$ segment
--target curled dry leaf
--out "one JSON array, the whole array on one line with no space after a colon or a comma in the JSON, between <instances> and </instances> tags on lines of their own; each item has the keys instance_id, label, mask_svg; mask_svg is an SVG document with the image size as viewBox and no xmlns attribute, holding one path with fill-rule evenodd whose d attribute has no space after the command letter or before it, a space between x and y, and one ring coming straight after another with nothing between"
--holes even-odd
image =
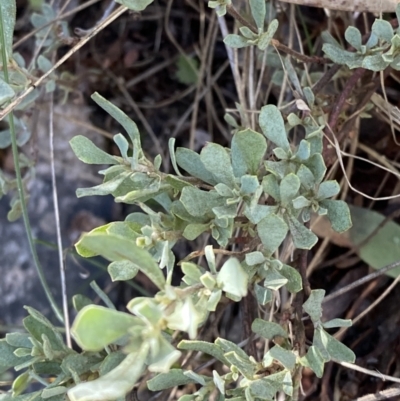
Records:
<instances>
[{"instance_id":1,"label":"curled dry leaf","mask_svg":"<svg viewBox=\"0 0 400 401\"><path fill-rule=\"evenodd\" d=\"M394 12L399 1L400 0L279 0L281 1L288 2L300 5L315 7L325 8L333 10L353 11L364 12L371 12L375 13L382 12Z\"/></svg>"}]
</instances>

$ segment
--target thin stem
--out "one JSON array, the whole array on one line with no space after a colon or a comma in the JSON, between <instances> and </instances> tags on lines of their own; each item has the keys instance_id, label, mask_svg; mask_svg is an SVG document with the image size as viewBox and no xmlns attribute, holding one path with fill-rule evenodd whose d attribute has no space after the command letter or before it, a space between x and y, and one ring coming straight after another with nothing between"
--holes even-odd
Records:
<instances>
[{"instance_id":1,"label":"thin stem","mask_svg":"<svg viewBox=\"0 0 400 401\"><path fill-rule=\"evenodd\" d=\"M48 285L41 265L39 260L34 242L25 198L21 173L19 162L19 157L13 113L10 111L9 118L9 123L11 138L12 153L15 167L18 193L21 206L22 214L29 245L37 272L42 286L53 310L60 322L64 322L63 316L57 305ZM5 38L3 26L4 26L3 21L2 9L0 6L0 28L1 52L3 66L4 78L5 82L9 84L8 66L7 62L8 58L6 53Z\"/></svg>"},{"instance_id":2,"label":"thin stem","mask_svg":"<svg viewBox=\"0 0 400 401\"><path fill-rule=\"evenodd\" d=\"M322 57L312 56L307 56L296 51L288 47L275 39L271 39L271 45L275 47L276 49L281 51L304 63L312 63L323 64L331 61ZM226 7L228 13L236 20L241 24L249 28L253 33L257 34L259 33L256 27L248 21L236 10L234 6L230 5Z\"/></svg>"}]
</instances>

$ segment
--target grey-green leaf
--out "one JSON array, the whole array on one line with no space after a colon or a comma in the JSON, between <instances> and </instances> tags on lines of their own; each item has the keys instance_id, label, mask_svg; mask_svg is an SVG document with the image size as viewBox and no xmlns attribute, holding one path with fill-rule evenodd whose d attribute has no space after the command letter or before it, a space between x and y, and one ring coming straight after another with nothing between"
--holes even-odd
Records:
<instances>
[{"instance_id":1,"label":"grey-green leaf","mask_svg":"<svg viewBox=\"0 0 400 401\"><path fill-rule=\"evenodd\" d=\"M88 164L118 164L118 161L112 156L97 147L91 140L86 137L81 135L76 135L70 142L71 147L78 159Z\"/></svg>"},{"instance_id":2,"label":"grey-green leaf","mask_svg":"<svg viewBox=\"0 0 400 401\"><path fill-rule=\"evenodd\" d=\"M235 181L230 156L225 148L220 145L213 143L208 143L202 150L200 154L200 159L203 164L208 171L214 176L218 183L223 183L229 186L234 187Z\"/></svg>"},{"instance_id":3,"label":"grey-green leaf","mask_svg":"<svg viewBox=\"0 0 400 401\"><path fill-rule=\"evenodd\" d=\"M303 308L306 313L308 313L312 321L315 323L319 321L322 315L322 302L325 295L325 290L319 289L315 290L312 290L310 295L306 302L303 304Z\"/></svg>"},{"instance_id":4,"label":"grey-green leaf","mask_svg":"<svg viewBox=\"0 0 400 401\"><path fill-rule=\"evenodd\" d=\"M296 293L300 291L302 288L302 280L301 276L297 270L290 266L285 264L284 263L279 271L280 274L285 277L288 281L286 285L287 290L292 293Z\"/></svg>"},{"instance_id":5,"label":"grey-green leaf","mask_svg":"<svg viewBox=\"0 0 400 401\"><path fill-rule=\"evenodd\" d=\"M139 271L139 267L135 264L127 260L121 261L115 261L110 264L107 269L112 281L124 281L133 279Z\"/></svg>"},{"instance_id":6,"label":"grey-green leaf","mask_svg":"<svg viewBox=\"0 0 400 401\"><path fill-rule=\"evenodd\" d=\"M308 350L306 355L300 359L300 363L304 366L308 367L313 370L317 377L321 378L323 374L324 370L325 359L323 357L321 353L317 347L313 345Z\"/></svg>"},{"instance_id":7,"label":"grey-green leaf","mask_svg":"<svg viewBox=\"0 0 400 401\"><path fill-rule=\"evenodd\" d=\"M0 105L4 104L5 102L9 100L15 96L15 93L11 86L6 83L5 81L0 78Z\"/></svg>"},{"instance_id":8,"label":"grey-green leaf","mask_svg":"<svg viewBox=\"0 0 400 401\"><path fill-rule=\"evenodd\" d=\"M381 19L376 19L372 26L371 30L378 38L390 43L394 35L394 33L393 29L391 25L388 21Z\"/></svg>"},{"instance_id":9,"label":"grey-green leaf","mask_svg":"<svg viewBox=\"0 0 400 401\"><path fill-rule=\"evenodd\" d=\"M165 284L165 279L163 274L157 263L147 251L139 247L131 240L121 236L105 234L89 233L82 237L77 245L87 250L88 249L98 255L100 255L111 261L118 261L127 260L138 266L141 272L151 279L159 288L163 288Z\"/></svg>"},{"instance_id":10,"label":"grey-green leaf","mask_svg":"<svg viewBox=\"0 0 400 401\"><path fill-rule=\"evenodd\" d=\"M318 189L317 196L318 200L326 199L334 196L339 193L340 189L340 187L337 181L335 180L328 180L330 181L325 181L321 183Z\"/></svg>"},{"instance_id":11,"label":"grey-green leaf","mask_svg":"<svg viewBox=\"0 0 400 401\"><path fill-rule=\"evenodd\" d=\"M280 198L282 205L286 206L291 205L292 201L296 196L300 187L300 180L295 174L291 173L284 177L280 184Z\"/></svg>"},{"instance_id":12,"label":"grey-green leaf","mask_svg":"<svg viewBox=\"0 0 400 401\"><path fill-rule=\"evenodd\" d=\"M5 49L7 57L7 61L10 59L13 53L12 50L14 30L16 19L16 0L0 0L0 5L2 18L1 22L5 40Z\"/></svg>"},{"instance_id":13,"label":"grey-green leaf","mask_svg":"<svg viewBox=\"0 0 400 401\"><path fill-rule=\"evenodd\" d=\"M323 327L326 328L349 327L353 326L352 325L352 321L349 319L344 319L336 318L324 323L323 322Z\"/></svg>"},{"instance_id":14,"label":"grey-green leaf","mask_svg":"<svg viewBox=\"0 0 400 401\"><path fill-rule=\"evenodd\" d=\"M332 227L335 231L340 233L350 229L352 225L350 211L348 206L346 202L339 200L324 200L320 202L320 205L328 210L328 217L331 222Z\"/></svg>"},{"instance_id":15,"label":"grey-green leaf","mask_svg":"<svg viewBox=\"0 0 400 401\"><path fill-rule=\"evenodd\" d=\"M139 157L139 152L142 152L141 148L140 135L137 126L125 113L103 97L96 92L91 97L95 102L124 127L130 138L134 147L134 154L132 160L132 167L136 167ZM141 0L133 0L131 1L140 3Z\"/></svg>"},{"instance_id":16,"label":"grey-green leaf","mask_svg":"<svg viewBox=\"0 0 400 401\"><path fill-rule=\"evenodd\" d=\"M290 146L288 141L283 119L281 114L277 107L273 105L268 105L262 107L259 119L259 123L264 135L272 142L286 151L290 151Z\"/></svg>"},{"instance_id":17,"label":"grey-green leaf","mask_svg":"<svg viewBox=\"0 0 400 401\"><path fill-rule=\"evenodd\" d=\"M121 4L125 6L134 11L139 12L144 10L147 6L151 4L154 0L115 0L116 2Z\"/></svg>"},{"instance_id":18,"label":"grey-green leaf","mask_svg":"<svg viewBox=\"0 0 400 401\"><path fill-rule=\"evenodd\" d=\"M346 29L345 34L345 38L349 44L355 48L356 50L360 50L362 43L362 37L360 32L357 28L353 26L350 26Z\"/></svg>"},{"instance_id":19,"label":"grey-green leaf","mask_svg":"<svg viewBox=\"0 0 400 401\"><path fill-rule=\"evenodd\" d=\"M251 175L256 175L258 171L261 162L267 149L267 143L264 136L250 129L246 129L235 134L232 139L231 145L233 173L237 177L241 177L247 173Z\"/></svg>"},{"instance_id":20,"label":"grey-green leaf","mask_svg":"<svg viewBox=\"0 0 400 401\"><path fill-rule=\"evenodd\" d=\"M224 352L221 347L215 344L204 341L194 341L182 340L176 348L186 350L191 350L205 353L217 359L226 365L231 366L224 356Z\"/></svg>"},{"instance_id":21,"label":"grey-green leaf","mask_svg":"<svg viewBox=\"0 0 400 401\"><path fill-rule=\"evenodd\" d=\"M260 238L266 251L271 255L272 255L281 244L285 238L288 231L288 227L283 219L275 214L270 214L260 221L257 225L257 231Z\"/></svg>"},{"instance_id":22,"label":"grey-green leaf","mask_svg":"<svg viewBox=\"0 0 400 401\"><path fill-rule=\"evenodd\" d=\"M172 387L185 385L196 382L193 379L184 374L184 371L181 369L172 369L167 373L162 373L147 381L147 385L150 391L161 391Z\"/></svg>"},{"instance_id":23,"label":"grey-green leaf","mask_svg":"<svg viewBox=\"0 0 400 401\"><path fill-rule=\"evenodd\" d=\"M257 318L253 322L251 328L253 332L267 339L272 340L275 336L279 336L287 339L288 336L287 332L278 324L276 323Z\"/></svg>"},{"instance_id":24,"label":"grey-green leaf","mask_svg":"<svg viewBox=\"0 0 400 401\"><path fill-rule=\"evenodd\" d=\"M266 13L266 7L265 0L250 0L249 2L252 15L257 27L259 30L263 30Z\"/></svg>"},{"instance_id":25,"label":"grey-green leaf","mask_svg":"<svg viewBox=\"0 0 400 401\"><path fill-rule=\"evenodd\" d=\"M267 31L262 34L258 41L257 46L261 51L265 51L268 46L270 43L277 30L279 25L278 21L276 19L272 20L268 27Z\"/></svg>"},{"instance_id":26,"label":"grey-green leaf","mask_svg":"<svg viewBox=\"0 0 400 401\"><path fill-rule=\"evenodd\" d=\"M290 370L294 369L294 368L296 361L296 357L294 353L279 346L280 345L275 345L275 346L271 348L269 352L272 357L282 363L282 364L286 369Z\"/></svg>"},{"instance_id":27,"label":"grey-green leaf","mask_svg":"<svg viewBox=\"0 0 400 401\"><path fill-rule=\"evenodd\" d=\"M189 149L183 148L177 148L176 153L176 161L179 166L192 176L198 178L203 181L211 185L217 184L217 181L212 173L207 170L204 165L200 158L199 154Z\"/></svg>"},{"instance_id":28,"label":"grey-green leaf","mask_svg":"<svg viewBox=\"0 0 400 401\"><path fill-rule=\"evenodd\" d=\"M337 360L350 363L354 363L355 359L355 353L342 343L326 332L321 328L320 329L321 333L321 337L331 358Z\"/></svg>"},{"instance_id":29,"label":"grey-green leaf","mask_svg":"<svg viewBox=\"0 0 400 401\"><path fill-rule=\"evenodd\" d=\"M303 249L310 249L317 243L318 237L301 223L297 219L297 218L289 214L287 220L290 232L293 238L293 242L296 248Z\"/></svg>"},{"instance_id":30,"label":"grey-green leaf","mask_svg":"<svg viewBox=\"0 0 400 401\"><path fill-rule=\"evenodd\" d=\"M233 34L229 34L223 40L226 45L233 48L242 48L248 46L249 46L248 41L247 39L239 35Z\"/></svg>"}]
</instances>

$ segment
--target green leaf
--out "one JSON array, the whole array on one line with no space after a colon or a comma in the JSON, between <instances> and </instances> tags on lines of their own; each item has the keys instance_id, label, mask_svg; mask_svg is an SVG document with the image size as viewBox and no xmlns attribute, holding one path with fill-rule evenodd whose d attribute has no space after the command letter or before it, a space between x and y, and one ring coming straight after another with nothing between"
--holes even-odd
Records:
<instances>
[{"instance_id":1,"label":"green leaf","mask_svg":"<svg viewBox=\"0 0 400 401\"><path fill-rule=\"evenodd\" d=\"M132 142L134 149L134 153L132 159L132 168L136 169L138 160L142 155L140 136L137 126L124 112L119 109L114 105L96 92L91 97L97 104L118 122L122 125L128 134ZM126 0L139 5L138 11L142 10L143 8L140 9L140 5L145 4L150 4L152 0L148 3L149 0ZM127 7L132 8L127 5Z\"/></svg>"},{"instance_id":2,"label":"green leaf","mask_svg":"<svg viewBox=\"0 0 400 401\"><path fill-rule=\"evenodd\" d=\"M319 322L322 315L322 302L325 295L325 290L319 289L315 290L312 290L310 295L306 302L303 304L303 308L305 312L309 315L313 323Z\"/></svg>"},{"instance_id":3,"label":"green leaf","mask_svg":"<svg viewBox=\"0 0 400 401\"><path fill-rule=\"evenodd\" d=\"M289 214L287 219L289 227L290 232L293 238L293 242L296 248L303 249L310 249L318 242L318 238L313 232L308 229L293 216Z\"/></svg>"},{"instance_id":4,"label":"green leaf","mask_svg":"<svg viewBox=\"0 0 400 401\"><path fill-rule=\"evenodd\" d=\"M247 253L246 252L245 259L247 265L252 266L263 263L266 259L262 252L258 251L253 251L255 252Z\"/></svg>"},{"instance_id":5,"label":"green leaf","mask_svg":"<svg viewBox=\"0 0 400 401\"><path fill-rule=\"evenodd\" d=\"M250 381L249 386L250 391L252 396L257 398L257 400L270 400L275 399L276 392L279 391L279 387L272 386L264 378ZM243 401L249 401L249 397L247 393L245 398L243 398ZM254 400L254 398L250 398L250 400Z\"/></svg>"},{"instance_id":6,"label":"green leaf","mask_svg":"<svg viewBox=\"0 0 400 401\"><path fill-rule=\"evenodd\" d=\"M377 55L373 55L365 56L361 64L362 68L368 69L369 70L378 72L383 70L389 66L390 62L391 61L386 61L381 54L375 54Z\"/></svg>"},{"instance_id":7,"label":"green leaf","mask_svg":"<svg viewBox=\"0 0 400 401\"><path fill-rule=\"evenodd\" d=\"M393 29L391 25L388 21L381 19L376 19L373 24L371 29L372 31L378 38L383 40L387 42L387 43L391 43L391 41L394 35L394 33Z\"/></svg>"},{"instance_id":8,"label":"green leaf","mask_svg":"<svg viewBox=\"0 0 400 401\"><path fill-rule=\"evenodd\" d=\"M31 380L30 376L29 371L26 371L14 379L13 383L12 384L12 390L13 398L19 395L26 390Z\"/></svg>"},{"instance_id":9,"label":"green leaf","mask_svg":"<svg viewBox=\"0 0 400 401\"><path fill-rule=\"evenodd\" d=\"M127 160L128 158L129 143L128 142L126 138L121 134L116 134L113 139L114 141L117 145L124 160Z\"/></svg>"},{"instance_id":10,"label":"green leaf","mask_svg":"<svg viewBox=\"0 0 400 401\"><path fill-rule=\"evenodd\" d=\"M130 184L132 184L129 178L132 173L128 172L123 172L108 181L96 186L89 188L81 188L77 189L76 194L78 198L86 196L94 196L92 195L102 196L112 194L116 192L118 188L123 187L124 184L128 179Z\"/></svg>"},{"instance_id":11,"label":"green leaf","mask_svg":"<svg viewBox=\"0 0 400 401\"><path fill-rule=\"evenodd\" d=\"M353 53L331 44L325 43L322 48L326 55L334 62L342 65L346 65L350 68L354 68L361 67L363 59L363 56L356 53Z\"/></svg>"},{"instance_id":12,"label":"green leaf","mask_svg":"<svg viewBox=\"0 0 400 401\"><path fill-rule=\"evenodd\" d=\"M29 356L21 358L17 357L14 353L15 349L16 348L7 343L5 339L0 339L0 374L17 365L28 361L33 358Z\"/></svg>"},{"instance_id":13,"label":"green leaf","mask_svg":"<svg viewBox=\"0 0 400 401\"><path fill-rule=\"evenodd\" d=\"M203 314L194 307L191 297L186 297L184 301L177 303L173 312L166 318L167 324L170 329L175 330L184 331L188 333L190 339L196 338L199 325L203 322L204 318Z\"/></svg>"},{"instance_id":14,"label":"green leaf","mask_svg":"<svg viewBox=\"0 0 400 401\"><path fill-rule=\"evenodd\" d=\"M301 358L300 359L300 363L304 366L308 367L313 370L317 377L320 378L323 376L325 360L322 355L318 348L315 346L311 346L308 350L306 355Z\"/></svg>"},{"instance_id":15,"label":"green leaf","mask_svg":"<svg viewBox=\"0 0 400 401\"><path fill-rule=\"evenodd\" d=\"M264 287L257 284L254 285L254 290L256 297L257 300L260 305L265 305L272 301L272 291L269 289Z\"/></svg>"},{"instance_id":16,"label":"green leaf","mask_svg":"<svg viewBox=\"0 0 400 401\"><path fill-rule=\"evenodd\" d=\"M264 23L266 14L266 7L265 0L251 0L249 1L251 13L254 20L258 29L262 31L264 27Z\"/></svg>"},{"instance_id":17,"label":"green leaf","mask_svg":"<svg viewBox=\"0 0 400 401\"><path fill-rule=\"evenodd\" d=\"M327 214L332 226L333 230L340 233L346 231L351 228L352 224L349 207L346 202L339 200L324 200L320 202L320 206L328 210Z\"/></svg>"},{"instance_id":18,"label":"green leaf","mask_svg":"<svg viewBox=\"0 0 400 401\"><path fill-rule=\"evenodd\" d=\"M247 38L245 39L249 39L253 40L257 38L257 36L251 29L246 26L241 26L240 28L239 26L239 31L243 37Z\"/></svg>"},{"instance_id":19,"label":"green leaf","mask_svg":"<svg viewBox=\"0 0 400 401\"><path fill-rule=\"evenodd\" d=\"M238 259L234 258L229 258L223 265L217 276L217 282L220 288L228 294L232 294L237 297L241 298L247 295L248 287L248 276L247 274L241 265Z\"/></svg>"},{"instance_id":20,"label":"green leaf","mask_svg":"<svg viewBox=\"0 0 400 401\"><path fill-rule=\"evenodd\" d=\"M259 119L259 123L264 135L272 142L279 147L283 149L287 152L291 149L288 141L283 119L281 114L277 107L273 105L262 106Z\"/></svg>"},{"instance_id":21,"label":"green leaf","mask_svg":"<svg viewBox=\"0 0 400 401\"><path fill-rule=\"evenodd\" d=\"M263 177L262 185L264 192L272 197L276 202L280 202L281 199L280 194L280 188L277 177L273 174L269 174Z\"/></svg>"},{"instance_id":22,"label":"green leaf","mask_svg":"<svg viewBox=\"0 0 400 401\"><path fill-rule=\"evenodd\" d=\"M183 237L191 241L195 239L210 228L210 224L205 224L196 223L192 224L188 224L185 228L183 232Z\"/></svg>"},{"instance_id":23,"label":"green leaf","mask_svg":"<svg viewBox=\"0 0 400 401\"><path fill-rule=\"evenodd\" d=\"M275 291L287 284L288 280L282 275L274 268L268 268L266 272L264 274L265 281L264 282L264 286Z\"/></svg>"},{"instance_id":24,"label":"green leaf","mask_svg":"<svg viewBox=\"0 0 400 401\"><path fill-rule=\"evenodd\" d=\"M246 174L256 175L259 169L261 161L263 160L267 147L267 143L263 135L250 129L237 132L233 137L231 142L232 162L233 172L236 177L240 177Z\"/></svg>"},{"instance_id":25,"label":"green leaf","mask_svg":"<svg viewBox=\"0 0 400 401\"><path fill-rule=\"evenodd\" d=\"M24 306L24 308L28 311L30 315L23 319L23 325L27 330L38 342L42 342L42 336L45 335L50 341L53 350L60 351L64 351L68 350L61 335L56 328L52 325L50 321L46 318L39 312L32 307Z\"/></svg>"},{"instance_id":26,"label":"green leaf","mask_svg":"<svg viewBox=\"0 0 400 401\"><path fill-rule=\"evenodd\" d=\"M2 24L2 28L5 40L5 50L7 58L7 62L12 57L13 51L12 47L13 43L14 30L16 19L16 0L1 0L0 4L2 19L0 22ZM0 94L2 92L0 86Z\"/></svg>"},{"instance_id":27,"label":"green leaf","mask_svg":"<svg viewBox=\"0 0 400 401\"><path fill-rule=\"evenodd\" d=\"M289 337L287 333L279 324L272 322L267 321L258 318L253 321L251 328L253 332L267 339L272 340L274 337L279 336L285 338Z\"/></svg>"},{"instance_id":28,"label":"green leaf","mask_svg":"<svg viewBox=\"0 0 400 401\"><path fill-rule=\"evenodd\" d=\"M190 85L197 83L198 77L198 69L199 65L198 60L194 58L189 56L180 54L177 61L177 69L176 76L179 82L183 84Z\"/></svg>"},{"instance_id":29,"label":"green leaf","mask_svg":"<svg viewBox=\"0 0 400 401\"><path fill-rule=\"evenodd\" d=\"M126 355L122 351L118 350L111 353L106 356L101 363L100 367L99 368L99 375L102 376L106 374L116 367L125 359Z\"/></svg>"},{"instance_id":30,"label":"green leaf","mask_svg":"<svg viewBox=\"0 0 400 401\"><path fill-rule=\"evenodd\" d=\"M75 310L78 312L86 306L93 304L92 300L89 298L81 294L77 294L72 297L72 302Z\"/></svg>"},{"instance_id":31,"label":"green leaf","mask_svg":"<svg viewBox=\"0 0 400 401\"><path fill-rule=\"evenodd\" d=\"M83 308L78 314L73 324L71 331L76 341L81 348L87 351L99 351L108 345L111 344L128 333L128 329L135 325L142 324L140 319L129 314L110 309L105 307L93 305L90 305Z\"/></svg>"},{"instance_id":32,"label":"green leaf","mask_svg":"<svg viewBox=\"0 0 400 401\"><path fill-rule=\"evenodd\" d=\"M227 366L231 366L224 356L224 352L221 347L215 344L204 341L194 341L182 340L177 347L178 349L196 351L205 353L217 359Z\"/></svg>"},{"instance_id":33,"label":"green leaf","mask_svg":"<svg viewBox=\"0 0 400 401\"><path fill-rule=\"evenodd\" d=\"M235 352L231 351L224 354L225 358L238 370L240 371L242 375L249 379L253 378L256 368L255 364L254 364L250 361L248 356L244 357L243 357Z\"/></svg>"},{"instance_id":34,"label":"green leaf","mask_svg":"<svg viewBox=\"0 0 400 401\"><path fill-rule=\"evenodd\" d=\"M181 356L181 352L176 350L170 343L169 341L160 334L156 336L149 334L154 338L146 338L149 344L150 348L150 352L146 362L148 365L148 370L151 372L161 373L165 373L169 371L171 366L177 362Z\"/></svg>"},{"instance_id":35,"label":"green leaf","mask_svg":"<svg viewBox=\"0 0 400 401\"><path fill-rule=\"evenodd\" d=\"M296 293L300 291L302 288L302 279L300 274L297 270L290 266L285 264L284 263L279 271L280 274L285 277L288 281L286 285L287 290L292 293Z\"/></svg>"},{"instance_id":36,"label":"green leaf","mask_svg":"<svg viewBox=\"0 0 400 401\"><path fill-rule=\"evenodd\" d=\"M342 319L336 318L324 323L323 322L323 327L326 328L349 327L353 326L352 325L352 323L351 319Z\"/></svg>"},{"instance_id":37,"label":"green leaf","mask_svg":"<svg viewBox=\"0 0 400 401\"><path fill-rule=\"evenodd\" d=\"M331 358L336 360L351 363L355 363L355 355L353 351L352 351L346 346L342 343L326 332L320 327L316 331L320 332L321 340L325 347Z\"/></svg>"},{"instance_id":38,"label":"green leaf","mask_svg":"<svg viewBox=\"0 0 400 401\"><path fill-rule=\"evenodd\" d=\"M0 78L0 105L4 104L6 102L11 99L15 96L15 92L10 85L6 83L3 79ZM9 130L4 130L6 131L1 131L8 135L4 135L4 138L2 142L5 142L5 139L8 139L9 135ZM1 148L6 148L3 144ZM1 3L0 6L1 8Z\"/></svg>"},{"instance_id":39,"label":"green leaf","mask_svg":"<svg viewBox=\"0 0 400 401\"><path fill-rule=\"evenodd\" d=\"M295 174L291 173L290 173L281 181L280 186L280 197L282 205L289 206L297 194L300 187L300 180Z\"/></svg>"},{"instance_id":40,"label":"green leaf","mask_svg":"<svg viewBox=\"0 0 400 401\"><path fill-rule=\"evenodd\" d=\"M307 199L303 196L299 196L292 200L293 207L296 209L301 209L309 207L311 205L311 201Z\"/></svg>"},{"instance_id":41,"label":"green leaf","mask_svg":"<svg viewBox=\"0 0 400 401\"><path fill-rule=\"evenodd\" d=\"M214 176L211 172L207 170L200 158L200 155L193 151L189 149L183 148L177 148L176 153L176 161L179 166L192 176L198 178L203 181L211 185L214 185L218 183Z\"/></svg>"},{"instance_id":42,"label":"green leaf","mask_svg":"<svg viewBox=\"0 0 400 401\"><path fill-rule=\"evenodd\" d=\"M295 155L296 159L297 159L301 161L307 160L310 156L311 151L311 147L309 141L305 140L302 140L299 145L298 147Z\"/></svg>"},{"instance_id":43,"label":"green leaf","mask_svg":"<svg viewBox=\"0 0 400 401\"><path fill-rule=\"evenodd\" d=\"M200 154L200 158L203 164L208 171L213 174L218 183L223 183L234 188L235 180L232 168L230 156L226 149L220 145L213 143L208 143L202 150Z\"/></svg>"},{"instance_id":44,"label":"green leaf","mask_svg":"<svg viewBox=\"0 0 400 401\"><path fill-rule=\"evenodd\" d=\"M285 368L289 370L293 370L295 366L296 360L296 355L291 351L285 349L276 344L275 346L270 349L269 354L275 359L282 363L282 364Z\"/></svg>"},{"instance_id":45,"label":"green leaf","mask_svg":"<svg viewBox=\"0 0 400 401\"><path fill-rule=\"evenodd\" d=\"M160 391L177 386L183 386L195 382L193 379L185 375L183 369L172 369L167 373L162 373L147 381L147 385L149 390L154 391Z\"/></svg>"},{"instance_id":46,"label":"green leaf","mask_svg":"<svg viewBox=\"0 0 400 401\"><path fill-rule=\"evenodd\" d=\"M78 253L80 246L111 261L117 261L128 260L137 266L141 272L145 274L156 285L161 289L164 287L165 283L164 275L158 265L149 253L145 250L139 247L131 240L121 236L105 234L89 233L83 235L76 246Z\"/></svg>"},{"instance_id":47,"label":"green leaf","mask_svg":"<svg viewBox=\"0 0 400 401\"><path fill-rule=\"evenodd\" d=\"M193 216L204 217L204 216L213 217L214 215L212 209L219 206L225 206L225 199L220 196L217 192L207 192L194 187L187 187L183 188L180 200L189 214Z\"/></svg>"},{"instance_id":48,"label":"green leaf","mask_svg":"<svg viewBox=\"0 0 400 401\"><path fill-rule=\"evenodd\" d=\"M273 20L272 20L268 27L267 31L263 33L260 37L258 41L257 46L261 51L265 51L268 46L270 43L277 30L279 25L278 21L275 19Z\"/></svg>"},{"instance_id":49,"label":"green leaf","mask_svg":"<svg viewBox=\"0 0 400 401\"><path fill-rule=\"evenodd\" d=\"M216 387L223 396L225 393L225 382L223 378L219 375L217 371L213 370L213 380ZM223 401L226 398L222 398Z\"/></svg>"},{"instance_id":50,"label":"green leaf","mask_svg":"<svg viewBox=\"0 0 400 401\"><path fill-rule=\"evenodd\" d=\"M57 387L47 388L43 389L41 396L44 399L49 399L47 398L58 396L66 393L68 389L66 387L62 386L55 386Z\"/></svg>"},{"instance_id":51,"label":"green leaf","mask_svg":"<svg viewBox=\"0 0 400 401\"><path fill-rule=\"evenodd\" d=\"M247 39L239 35L233 34L228 34L223 40L225 44L226 45L233 48L241 48L249 46L251 44L249 44Z\"/></svg>"},{"instance_id":52,"label":"green leaf","mask_svg":"<svg viewBox=\"0 0 400 401\"><path fill-rule=\"evenodd\" d=\"M362 41L362 37L360 32L357 28L353 26L350 26L346 29L345 34L345 38L347 42L357 50L361 50Z\"/></svg>"},{"instance_id":53,"label":"green leaf","mask_svg":"<svg viewBox=\"0 0 400 401\"><path fill-rule=\"evenodd\" d=\"M336 180L332 180L328 181L325 181L321 183L318 189L317 196L318 200L326 199L334 196L339 193L340 189L340 187Z\"/></svg>"},{"instance_id":54,"label":"green leaf","mask_svg":"<svg viewBox=\"0 0 400 401\"><path fill-rule=\"evenodd\" d=\"M118 161L112 156L100 149L89 139L81 135L76 135L70 142L71 147L78 159L88 164L118 164Z\"/></svg>"},{"instance_id":55,"label":"green leaf","mask_svg":"<svg viewBox=\"0 0 400 401\"><path fill-rule=\"evenodd\" d=\"M310 157L310 158L305 164L312 173L314 175L315 183L315 184L319 184L323 179L325 175L326 171L326 167L322 156L320 153L317 153Z\"/></svg>"},{"instance_id":56,"label":"green leaf","mask_svg":"<svg viewBox=\"0 0 400 401\"><path fill-rule=\"evenodd\" d=\"M374 269L378 269L400 260L400 225L392 221L386 222L378 231L377 228L382 224L386 217L381 214L371 210L351 205L350 207L352 219L354 223L348 234L351 244L358 249L358 253L361 259ZM395 278L400 274L400 268L396 268L386 273L389 276ZM376 233L366 243L359 247L362 242L374 232Z\"/></svg>"},{"instance_id":57,"label":"green leaf","mask_svg":"<svg viewBox=\"0 0 400 401\"><path fill-rule=\"evenodd\" d=\"M117 261L110 263L107 269L112 281L124 281L133 279L137 274L140 268L135 264L127 260L123 260L121 261Z\"/></svg>"},{"instance_id":58,"label":"green leaf","mask_svg":"<svg viewBox=\"0 0 400 401\"><path fill-rule=\"evenodd\" d=\"M271 255L276 251L286 237L288 231L288 227L283 219L275 214L270 214L260 221L257 225L257 231L266 252Z\"/></svg>"},{"instance_id":59,"label":"green leaf","mask_svg":"<svg viewBox=\"0 0 400 401\"><path fill-rule=\"evenodd\" d=\"M221 348L225 352L223 353L233 352L239 357L247 361L249 357L243 349L239 346L233 342L230 341L222 338L218 338L215 340L215 344Z\"/></svg>"},{"instance_id":60,"label":"green leaf","mask_svg":"<svg viewBox=\"0 0 400 401\"><path fill-rule=\"evenodd\" d=\"M298 170L296 174L300 180L302 186L307 190L309 190L317 183L313 173L312 173L310 169L303 164L302 164Z\"/></svg>"},{"instance_id":61,"label":"green leaf","mask_svg":"<svg viewBox=\"0 0 400 401\"><path fill-rule=\"evenodd\" d=\"M44 73L46 73L52 69L53 65L51 61L49 59L42 55L38 55L40 56L37 59L37 64L40 70Z\"/></svg>"},{"instance_id":62,"label":"green leaf","mask_svg":"<svg viewBox=\"0 0 400 401\"><path fill-rule=\"evenodd\" d=\"M144 369L144 365L148 352L148 347L145 343L138 352L128 354L126 358L114 369L105 375L94 380L81 383L74 387L68 390L68 396L71 401L98 401L115 400L126 395L133 388L140 377Z\"/></svg>"},{"instance_id":63,"label":"green leaf","mask_svg":"<svg viewBox=\"0 0 400 401\"><path fill-rule=\"evenodd\" d=\"M134 11L139 12L145 10L149 4L150 5L153 1L154 0L115 0L116 2L125 6Z\"/></svg>"},{"instance_id":64,"label":"green leaf","mask_svg":"<svg viewBox=\"0 0 400 401\"><path fill-rule=\"evenodd\" d=\"M5 338L8 344L14 347L32 348L32 343L31 343L29 334L25 333L22 333L16 332L14 333L7 333Z\"/></svg>"}]
</instances>

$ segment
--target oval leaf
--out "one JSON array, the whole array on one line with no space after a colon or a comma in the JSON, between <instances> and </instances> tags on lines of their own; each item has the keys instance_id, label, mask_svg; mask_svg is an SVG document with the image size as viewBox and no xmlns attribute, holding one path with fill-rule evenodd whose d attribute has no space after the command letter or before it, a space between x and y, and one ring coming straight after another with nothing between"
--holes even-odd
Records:
<instances>
[{"instance_id":1,"label":"oval leaf","mask_svg":"<svg viewBox=\"0 0 400 401\"><path fill-rule=\"evenodd\" d=\"M110 309L105 307L94 305L90 305L83 308L78 314L73 324L71 331L76 341L81 348L87 351L99 351L108 345L114 342L118 339L127 334L129 328L140 323L140 319L129 314Z\"/></svg>"}]
</instances>

